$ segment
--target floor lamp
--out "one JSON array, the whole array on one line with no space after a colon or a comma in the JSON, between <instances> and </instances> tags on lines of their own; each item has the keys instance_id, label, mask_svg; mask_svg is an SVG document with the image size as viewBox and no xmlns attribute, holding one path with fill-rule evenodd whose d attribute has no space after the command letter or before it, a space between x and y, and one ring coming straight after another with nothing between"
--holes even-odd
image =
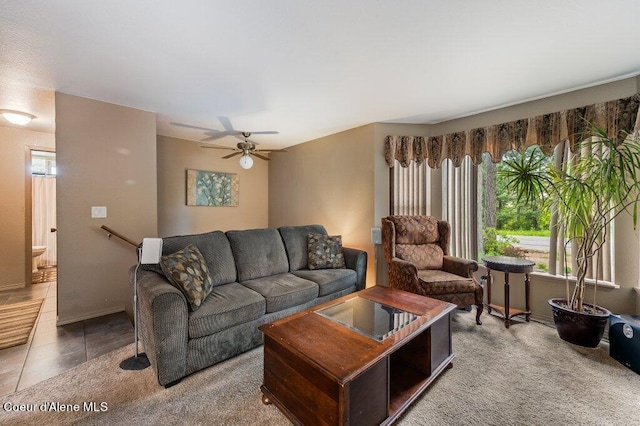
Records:
<instances>
[{"instance_id":1,"label":"floor lamp","mask_svg":"<svg viewBox=\"0 0 640 426\"><path fill-rule=\"evenodd\" d=\"M141 247L138 247L138 262L134 274L133 304L134 318L134 339L135 351L134 356L126 359L120 363L120 368L126 370L141 370L151 366L146 353L138 353L138 317L137 294L137 276L138 270L141 264L159 264L162 253L162 244L163 240L160 238L144 238Z\"/></svg>"}]
</instances>

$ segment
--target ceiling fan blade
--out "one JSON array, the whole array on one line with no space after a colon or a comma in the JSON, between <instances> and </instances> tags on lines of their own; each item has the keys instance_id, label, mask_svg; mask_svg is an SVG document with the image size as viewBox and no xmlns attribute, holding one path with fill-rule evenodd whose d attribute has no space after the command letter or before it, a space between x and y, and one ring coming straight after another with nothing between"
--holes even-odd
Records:
<instances>
[{"instance_id":1,"label":"ceiling fan blade","mask_svg":"<svg viewBox=\"0 0 640 426\"><path fill-rule=\"evenodd\" d=\"M234 129L228 117L222 116L218 116L217 118L223 126L224 128L227 132L240 133L235 130Z\"/></svg>"},{"instance_id":2,"label":"ceiling fan blade","mask_svg":"<svg viewBox=\"0 0 640 426\"><path fill-rule=\"evenodd\" d=\"M210 148L217 149L234 150L235 152L236 148L220 146L212 145L202 145L201 148Z\"/></svg>"},{"instance_id":3,"label":"ceiling fan blade","mask_svg":"<svg viewBox=\"0 0 640 426\"><path fill-rule=\"evenodd\" d=\"M205 142L219 139L230 135L232 134L226 131L213 131L206 132L204 133L209 135L209 137L202 139L201 138L201 142Z\"/></svg>"},{"instance_id":4,"label":"ceiling fan blade","mask_svg":"<svg viewBox=\"0 0 640 426\"><path fill-rule=\"evenodd\" d=\"M249 132L253 135L258 134L279 134L279 132L277 131L256 131L254 132Z\"/></svg>"},{"instance_id":5,"label":"ceiling fan blade","mask_svg":"<svg viewBox=\"0 0 640 426\"><path fill-rule=\"evenodd\" d=\"M289 152L285 149L264 149L266 150L261 149L255 151L263 153L280 152Z\"/></svg>"},{"instance_id":6,"label":"ceiling fan blade","mask_svg":"<svg viewBox=\"0 0 640 426\"><path fill-rule=\"evenodd\" d=\"M222 157L224 159L228 159L238 155L241 155L242 153L243 152L239 151Z\"/></svg>"},{"instance_id":7,"label":"ceiling fan blade","mask_svg":"<svg viewBox=\"0 0 640 426\"><path fill-rule=\"evenodd\" d=\"M211 131L216 131L215 129L207 128L186 124L174 122L170 122L169 124L175 126L194 129L200 130Z\"/></svg>"},{"instance_id":8,"label":"ceiling fan blade","mask_svg":"<svg viewBox=\"0 0 640 426\"><path fill-rule=\"evenodd\" d=\"M267 157L259 154L255 152L250 153L258 158L268 161L270 161L270 158Z\"/></svg>"}]
</instances>

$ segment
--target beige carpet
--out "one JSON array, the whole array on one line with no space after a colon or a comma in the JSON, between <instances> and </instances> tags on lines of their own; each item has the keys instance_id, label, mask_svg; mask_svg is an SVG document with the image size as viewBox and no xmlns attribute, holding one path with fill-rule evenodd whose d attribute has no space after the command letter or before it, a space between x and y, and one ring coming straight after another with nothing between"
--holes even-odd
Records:
<instances>
[{"instance_id":1,"label":"beige carpet","mask_svg":"<svg viewBox=\"0 0 640 426\"><path fill-rule=\"evenodd\" d=\"M29 336L38 316L42 303L44 299L36 299L32 300L4 305L0 305L0 350L11 347L27 343Z\"/></svg>"},{"instance_id":2,"label":"beige carpet","mask_svg":"<svg viewBox=\"0 0 640 426\"><path fill-rule=\"evenodd\" d=\"M610 358L606 343L595 349L585 349L565 343L558 338L555 329L536 323L519 323L506 330L500 320L483 314L484 326L474 326L474 313L458 312L454 322L454 369L446 370L397 423L404 425L627 425L640 424L640 376ZM262 347L183 379L181 383L166 390L157 384L151 369L136 372L119 370L118 363L132 354L134 345L129 346L97 358L32 387L0 399L0 424L22 425L83 424L101 424L276 425L290 424L274 406L263 406L259 389L262 379ZM39 404L51 402L65 404L80 404L80 412L42 412ZM34 412L6 412L7 404L33 404ZM83 402L96 402L96 412L83 410ZM105 403L106 411L100 412L100 403Z\"/></svg>"}]
</instances>

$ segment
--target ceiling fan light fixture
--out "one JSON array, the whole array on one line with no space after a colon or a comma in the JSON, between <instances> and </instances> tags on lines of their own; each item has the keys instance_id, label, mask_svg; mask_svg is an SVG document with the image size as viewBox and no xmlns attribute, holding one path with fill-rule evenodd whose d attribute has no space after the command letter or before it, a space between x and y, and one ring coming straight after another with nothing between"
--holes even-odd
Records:
<instances>
[{"instance_id":1,"label":"ceiling fan light fixture","mask_svg":"<svg viewBox=\"0 0 640 426\"><path fill-rule=\"evenodd\" d=\"M245 152L241 157L239 161L240 166L244 169L250 169L253 165L253 160L249 154Z\"/></svg>"},{"instance_id":2,"label":"ceiling fan light fixture","mask_svg":"<svg viewBox=\"0 0 640 426\"><path fill-rule=\"evenodd\" d=\"M19 111L12 110L0 109L0 114L10 123L23 126L29 123L33 119L37 117L31 114Z\"/></svg>"}]
</instances>

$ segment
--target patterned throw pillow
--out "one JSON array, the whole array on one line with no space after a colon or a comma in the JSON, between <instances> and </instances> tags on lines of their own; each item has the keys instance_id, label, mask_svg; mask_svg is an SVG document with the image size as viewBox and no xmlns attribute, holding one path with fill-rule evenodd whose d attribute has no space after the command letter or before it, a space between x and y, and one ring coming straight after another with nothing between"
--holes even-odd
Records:
<instances>
[{"instance_id":1,"label":"patterned throw pillow","mask_svg":"<svg viewBox=\"0 0 640 426\"><path fill-rule=\"evenodd\" d=\"M312 270L315 269L334 269L346 267L343 253L341 236L330 236L322 234L310 233L308 236L308 268Z\"/></svg>"},{"instance_id":2,"label":"patterned throw pillow","mask_svg":"<svg viewBox=\"0 0 640 426\"><path fill-rule=\"evenodd\" d=\"M200 306L203 300L209 295L213 288L213 284L205 261L201 253L195 245L190 245L179 251L162 257L160 263L161 268L168 280L175 286L183 292L188 301L192 311L196 311Z\"/></svg>"}]
</instances>

